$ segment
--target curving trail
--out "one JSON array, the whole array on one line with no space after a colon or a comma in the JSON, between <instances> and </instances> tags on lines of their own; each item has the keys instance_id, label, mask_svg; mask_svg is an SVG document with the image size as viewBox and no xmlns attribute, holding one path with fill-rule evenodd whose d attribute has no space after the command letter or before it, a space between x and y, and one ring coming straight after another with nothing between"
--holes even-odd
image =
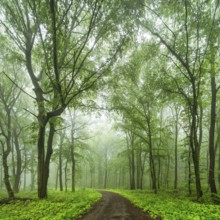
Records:
<instances>
[{"instance_id":1,"label":"curving trail","mask_svg":"<svg viewBox=\"0 0 220 220\"><path fill-rule=\"evenodd\" d=\"M154 220L149 215L142 210L134 206L130 201L123 197L115 193L103 191L101 192L102 196L102 199L98 202L95 205L89 212L79 219L77 220ZM157 218L158 220L162 218Z\"/></svg>"}]
</instances>

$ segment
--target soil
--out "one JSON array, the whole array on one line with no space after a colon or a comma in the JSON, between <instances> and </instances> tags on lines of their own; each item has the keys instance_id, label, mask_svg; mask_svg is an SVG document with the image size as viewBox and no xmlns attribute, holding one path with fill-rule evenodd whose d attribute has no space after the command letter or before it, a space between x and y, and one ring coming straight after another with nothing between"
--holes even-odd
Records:
<instances>
[{"instance_id":1,"label":"soil","mask_svg":"<svg viewBox=\"0 0 220 220\"><path fill-rule=\"evenodd\" d=\"M99 192L102 194L102 199L96 203L92 209L86 214L77 220L162 220L160 219L162 218L158 217L155 219L150 217L150 215L139 208L134 206L129 200L115 193L103 191Z\"/></svg>"}]
</instances>

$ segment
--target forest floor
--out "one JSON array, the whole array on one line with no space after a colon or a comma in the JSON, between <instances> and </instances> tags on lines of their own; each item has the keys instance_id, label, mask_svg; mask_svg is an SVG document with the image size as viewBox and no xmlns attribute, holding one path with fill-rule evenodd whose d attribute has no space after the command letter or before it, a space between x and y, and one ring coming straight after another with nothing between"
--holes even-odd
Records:
<instances>
[{"instance_id":1,"label":"forest floor","mask_svg":"<svg viewBox=\"0 0 220 220\"><path fill-rule=\"evenodd\" d=\"M102 199L95 204L91 210L82 217L77 220L152 220L155 218L151 218L150 215L139 208L134 206L129 200L115 193L103 191L99 191L102 195ZM160 220L162 218L158 217L157 216L156 220Z\"/></svg>"}]
</instances>

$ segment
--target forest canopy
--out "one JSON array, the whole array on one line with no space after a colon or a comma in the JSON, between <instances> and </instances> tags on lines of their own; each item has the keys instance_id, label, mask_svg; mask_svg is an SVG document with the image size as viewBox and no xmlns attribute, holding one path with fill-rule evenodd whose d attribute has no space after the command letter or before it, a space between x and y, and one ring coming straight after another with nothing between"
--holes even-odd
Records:
<instances>
[{"instance_id":1,"label":"forest canopy","mask_svg":"<svg viewBox=\"0 0 220 220\"><path fill-rule=\"evenodd\" d=\"M220 45L220 19L219 0L183 0L179 1L131 0L52 0L48 1L18 0L0 0L0 7L0 163L0 190L6 189L10 199L23 188L33 190L37 187L39 199L46 198L48 188L58 188L62 191L70 189L74 192L76 187L107 188L150 189L155 193L163 189L184 190L200 199L206 190L215 200L220 183L220 123L219 119L220 59L219 49Z\"/></svg>"}]
</instances>

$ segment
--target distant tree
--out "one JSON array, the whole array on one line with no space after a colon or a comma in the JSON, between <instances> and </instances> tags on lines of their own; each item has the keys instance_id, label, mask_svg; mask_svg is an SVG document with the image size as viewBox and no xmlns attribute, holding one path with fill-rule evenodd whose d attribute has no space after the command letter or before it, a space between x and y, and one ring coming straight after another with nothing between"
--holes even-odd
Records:
<instances>
[{"instance_id":1,"label":"distant tree","mask_svg":"<svg viewBox=\"0 0 220 220\"><path fill-rule=\"evenodd\" d=\"M7 78L3 77L2 78L0 85L0 101L1 109L2 109L0 113L1 114L0 127L0 131L1 137L4 139L1 139L2 151L2 159L4 171L4 182L8 193L8 197L11 199L15 198L14 197L14 193L10 180L9 168L8 161L8 157L11 152L12 146L13 127L12 126L13 120L12 116L15 105L18 100L20 93L17 89L15 85L10 83L11 82L7 82ZM17 145L18 149L18 159L19 157L19 153L20 149ZM19 170L18 170L17 174L21 174ZM18 168L19 169L19 165Z\"/></svg>"}]
</instances>

